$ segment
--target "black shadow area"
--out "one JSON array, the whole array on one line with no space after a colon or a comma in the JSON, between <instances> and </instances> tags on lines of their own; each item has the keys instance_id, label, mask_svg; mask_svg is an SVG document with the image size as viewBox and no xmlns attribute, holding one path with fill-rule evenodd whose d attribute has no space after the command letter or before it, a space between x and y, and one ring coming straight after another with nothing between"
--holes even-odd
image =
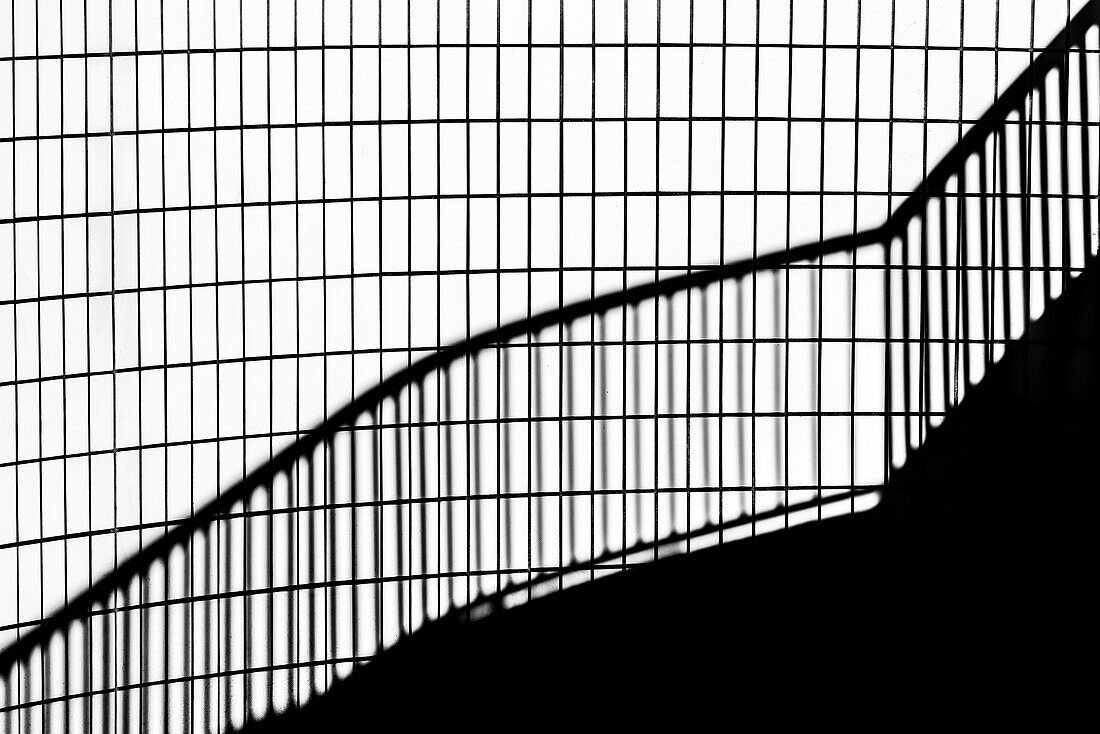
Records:
<instances>
[{"instance_id":1,"label":"black shadow area","mask_svg":"<svg viewBox=\"0 0 1100 734\"><path fill-rule=\"evenodd\" d=\"M898 725L1072 720L1088 701L1086 680L1096 646L1095 557L1098 434L1097 275L1094 262L1028 331L890 480L876 509L670 558L575 587L472 622L457 614L427 625L304 707L247 728L251 732L317 730L368 731L381 720L515 730L532 727L605 725L637 727L811 723Z\"/></svg>"}]
</instances>

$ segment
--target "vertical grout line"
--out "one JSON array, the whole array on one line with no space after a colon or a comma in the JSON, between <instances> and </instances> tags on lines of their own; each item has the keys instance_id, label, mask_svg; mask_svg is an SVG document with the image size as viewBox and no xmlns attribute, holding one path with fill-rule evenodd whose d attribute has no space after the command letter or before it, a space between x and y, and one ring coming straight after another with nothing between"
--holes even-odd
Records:
<instances>
[{"instance_id":1,"label":"vertical grout line","mask_svg":"<svg viewBox=\"0 0 1100 734\"><path fill-rule=\"evenodd\" d=\"M783 506L789 508L790 466L789 448L790 444L790 348L791 336L790 313L790 265L783 268L783 288L784 299L783 310L783 384L782 409L777 394L776 411L782 411L782 436L779 435L779 421L777 421L776 450L777 465L781 459L783 465L777 466L776 483L783 486ZM793 111L795 3L791 0L789 4L787 70L786 88L785 205L786 218L784 236L784 250L789 253L791 246L792 199ZM820 125L820 142L821 158L819 165L821 180L820 190L824 192L825 82L826 56L828 52L825 34L828 26L822 22L822 121ZM823 238L824 197L822 193L819 204L819 239ZM789 528L789 514L784 512L784 526ZM820 471L818 471L818 484L820 484ZM779 302L777 297L776 302L777 312ZM780 326L776 322L777 334Z\"/></svg>"},{"instance_id":2,"label":"vertical grout line","mask_svg":"<svg viewBox=\"0 0 1100 734\"><path fill-rule=\"evenodd\" d=\"M356 305L355 296L357 281L355 257L356 234L355 223L356 194L355 183L355 130L356 124L354 82L355 76L355 46L354 3L349 0L348 5L348 144L348 251L349 303L349 400L353 400L357 392L356 379ZM359 518L360 512L358 459L359 453L358 440L361 429L362 414L358 414L351 426L350 444L351 460L350 491L351 506L349 519L351 539L350 558L350 654L354 664L358 664L361 659L359 640L359 607L360 585L358 560L360 555L359 532Z\"/></svg>"},{"instance_id":3,"label":"vertical grout line","mask_svg":"<svg viewBox=\"0 0 1100 734\"><path fill-rule=\"evenodd\" d=\"M528 601L531 597L530 584L533 577L533 565L542 566L542 543L543 539L541 481L541 416L533 404L533 390L535 400L541 402L538 393L541 387L538 377L541 361L536 333L528 331L526 335L529 365L527 388L527 443L529 454L527 482L530 491L527 500L527 561ZM532 63L533 1L527 1L526 70L526 156L524 161L526 177L526 228L525 235L526 257L526 318L530 320L532 313L533 288L532 249L533 226L531 220L533 207L531 166L532 158ZM533 523L532 512L538 513L538 521ZM533 534L537 530L537 542Z\"/></svg>"},{"instance_id":4,"label":"vertical grout line","mask_svg":"<svg viewBox=\"0 0 1100 734\"><path fill-rule=\"evenodd\" d=\"M687 260L687 273L692 273L692 219L693 209L692 205L694 184L693 171L694 85L694 32L695 0L689 0L688 84L687 161L687 194L686 198L687 212L686 230ZM691 511L692 505L691 472L691 401L692 307L692 289L688 289L686 293L685 334L686 367L684 376L685 398L685 441L684 445L685 459L684 479L685 493L685 532L691 533L692 527ZM691 553L691 538L689 534L685 542L685 552ZM703 336L705 339L705 324Z\"/></svg>"},{"instance_id":5,"label":"vertical grout line","mask_svg":"<svg viewBox=\"0 0 1100 734\"><path fill-rule=\"evenodd\" d=\"M167 213L162 213L160 218L161 226L161 289L162 379L162 400L164 452L163 457L163 517L166 534L169 521L169 474L170 464L169 433L169 410L168 395L169 387L168 334ZM171 650L171 625L169 600L171 596L171 571L170 558L164 558L163 599L164 603L163 656L163 681L162 717L166 727L170 719L171 688L167 681L172 677L170 672ZM162 130L160 136L160 183L161 205L166 206L167 162L165 148L166 136L164 132L166 103L165 84L165 63L164 0L159 0L158 25L160 47L159 70L160 98L159 117Z\"/></svg>"},{"instance_id":6,"label":"vertical grout line","mask_svg":"<svg viewBox=\"0 0 1100 734\"><path fill-rule=\"evenodd\" d=\"M293 129L294 222L295 346L294 429L295 441L300 437L301 417L301 281L300 258L301 254L300 191L299 96L299 7L298 0L293 0L292 10L293 36ZM292 564L291 583L294 605L290 615L292 630L290 637L291 655L288 661L288 676L292 681L290 692L291 706L301 705L300 681L302 669L298 666L301 644L301 632L297 617L300 606L300 591L298 587L301 529L301 506L302 463L306 465L307 483L312 470L306 457L294 464L294 510L287 515L294 531L291 550ZM312 637L312 630L306 630L307 652L313 653L309 644ZM306 530L310 530L311 516L306 513ZM312 591L307 591L307 605L312 605Z\"/></svg>"},{"instance_id":7,"label":"vertical grout line","mask_svg":"<svg viewBox=\"0 0 1100 734\"><path fill-rule=\"evenodd\" d=\"M321 202L321 277L322 293L321 300L322 320L321 327L322 355L321 359L322 375L322 421L329 418L329 354L328 331L328 294L327 161L326 130L327 50L325 0L320 1L320 105L321 125L320 132ZM323 574L328 574L323 593L325 612L322 642L325 657L330 660L336 657L333 649L336 623L334 598L335 562L334 509L330 506L335 503L334 468L332 464L335 441L321 443L322 505L327 508L322 517L322 554ZM335 671L334 664L324 666L320 672L324 677L325 690L331 685Z\"/></svg>"},{"instance_id":8,"label":"vertical grout line","mask_svg":"<svg viewBox=\"0 0 1100 734\"><path fill-rule=\"evenodd\" d=\"M597 358L596 335L596 315L594 311L589 313L589 418L589 489L590 493L589 504L590 515L589 560L596 559L596 519L597 513L596 462L597 430L600 434L600 443L603 447L605 421L596 421L596 364ZM590 65L591 75L590 98L590 176L591 196L589 202L590 223L589 300L595 299L596 261L596 199L595 195L596 129L595 119L596 97L596 21L595 2L591 7L591 38ZM607 485L605 480L599 487L603 514L606 519ZM595 578L595 565L590 570L590 580ZM600 461L605 464L606 450L605 446ZM606 532L603 539L606 545Z\"/></svg>"},{"instance_id":9,"label":"vertical grout line","mask_svg":"<svg viewBox=\"0 0 1100 734\"><path fill-rule=\"evenodd\" d=\"M452 455L449 449L450 432L449 413L444 413L443 394L445 390L449 401L449 389L445 382L450 378L444 367L436 371L437 439L437 459L439 466L437 477L437 495L439 502L436 515L437 537L437 571L444 574L442 562L444 537L447 542L448 573L453 570L452 557L453 545L451 516L452 510L452 499L443 500L443 487L445 482L449 496L451 486L449 473ZM435 110L436 115L435 134L435 170L436 272L436 354L442 349L442 277L439 273L442 269L442 207L441 203L442 163L441 124L437 121L442 118L441 107L441 0L436 0L435 29ZM440 578L436 585L437 596L436 613L437 618L442 616L443 610L442 602L444 581ZM442 517L444 501L448 517L447 532L444 536ZM448 579L448 606L453 603L453 582ZM449 446L446 455L447 476L444 480L443 442ZM446 429L442 427L444 423L448 423Z\"/></svg>"},{"instance_id":10,"label":"vertical grout line","mask_svg":"<svg viewBox=\"0 0 1100 734\"><path fill-rule=\"evenodd\" d=\"M963 391L969 386L969 288L969 272L964 265L968 248L963 244L966 238L967 202L965 191L969 156L964 159L956 177L957 185L956 208L956 257L955 261L956 277L955 288L956 300L955 323L955 350L954 355L952 397L950 405L945 404L945 410L959 403L959 385L960 351L962 349ZM963 132L965 73L965 8L960 5L959 38L959 84L957 115L959 119L956 132L956 146L961 143Z\"/></svg>"},{"instance_id":11,"label":"vertical grout line","mask_svg":"<svg viewBox=\"0 0 1100 734\"><path fill-rule=\"evenodd\" d=\"M34 0L34 32L35 58L34 65L35 87L35 225L36 246L35 259L36 346L37 356L36 374L37 380L37 404L39 412L37 423L37 445L39 456L43 455L42 398L42 322L41 300L42 292L41 267L41 191L42 187L41 154L41 117L40 40L39 35L40 21L38 0ZM39 564L39 603L38 618L43 619L45 615L45 563L42 545L38 548ZM43 503L45 498L43 484L43 462L38 460L38 538L43 537L44 521ZM47 670L48 644L39 652L39 674L41 678L39 685L40 699L49 696ZM41 714L44 730L49 731L50 707L43 705Z\"/></svg>"},{"instance_id":12,"label":"vertical grout line","mask_svg":"<svg viewBox=\"0 0 1100 734\"><path fill-rule=\"evenodd\" d=\"M849 403L849 481L851 496L849 513L856 514L855 491L857 486L856 473L856 433L857 345L857 292L859 276L857 249L853 248L850 274L851 288L850 314L851 318L850 330ZM859 138L861 114L860 103L862 24L862 0L856 0L856 31L853 140L852 233L858 233L859 211Z\"/></svg>"},{"instance_id":13,"label":"vertical grout line","mask_svg":"<svg viewBox=\"0 0 1100 734\"><path fill-rule=\"evenodd\" d=\"M406 368L412 363L412 290L413 286L412 269L412 238L413 224L412 209L413 205L412 190L412 126L410 121L406 126L406 223L406 270L410 273L406 277ZM406 404L406 437L408 460L406 483L409 503L413 501L413 477L412 454L414 450L411 424L413 416L412 391L415 385L409 385L404 389ZM403 585L407 599L407 631L412 632L413 594L413 509L410 503L408 515L409 534L407 551L409 581ZM411 49L411 5L405 5L406 34L405 42L406 120L412 119Z\"/></svg>"},{"instance_id":14,"label":"vertical grout line","mask_svg":"<svg viewBox=\"0 0 1100 734\"><path fill-rule=\"evenodd\" d=\"M724 445L726 416L725 409L725 360L726 344L725 321L725 278L718 283L718 372L717 477L718 505L718 545L724 545L725 513L725 456ZM719 263L726 264L726 230L725 223L727 193L726 171L727 137L727 42L727 22L728 0L722 0L721 13L721 80L720 84L721 104L719 175L719 213L718 217Z\"/></svg>"},{"instance_id":15,"label":"vertical grout line","mask_svg":"<svg viewBox=\"0 0 1100 734\"><path fill-rule=\"evenodd\" d=\"M564 523L565 467L564 457L566 449L563 419L567 397L564 384L565 365L570 357L566 355L565 336L568 332L567 326L559 322L558 327L558 399L559 417L557 422L559 455L563 460L558 472L558 588L562 589L562 572L565 566L564 555L564 540L566 533ZM564 186L564 129L563 125L564 73L564 29L565 23L564 0L559 0L559 29L558 62L559 79L558 110L558 190L557 194L558 214L558 248L559 256L558 283L558 305L560 309L564 303L564 270L561 260L563 256Z\"/></svg>"},{"instance_id":16,"label":"vertical grout line","mask_svg":"<svg viewBox=\"0 0 1100 734\"><path fill-rule=\"evenodd\" d=\"M1059 295L1065 292L1069 279L1068 269L1071 261L1070 205L1069 163L1070 159L1068 134L1068 127L1070 123L1069 92L1070 57L1072 46L1068 33L1064 38L1061 62L1057 67L1058 76L1059 110L1061 117L1059 128L1059 166L1061 202L1061 265ZM1087 135L1087 118L1081 115L1077 129ZM1066 22L1067 28L1071 19L1070 1L1066 0ZM1082 214L1087 207L1086 192L1081 190ZM1053 268L1047 276L1052 282L1055 276ZM1082 154L1082 161L1086 160Z\"/></svg>"},{"instance_id":17,"label":"vertical grout line","mask_svg":"<svg viewBox=\"0 0 1100 734\"><path fill-rule=\"evenodd\" d=\"M931 201L925 177L928 170L928 123L929 42L930 26L931 0L924 0L924 41L922 69L923 73L923 103L921 127L922 131L920 200L923 208L923 215L920 220L920 261L918 269L920 280L920 315L919 330L920 348L918 371L918 410L921 414L919 421L918 441L922 444L931 422L931 389L929 329L928 234L930 206Z\"/></svg>"},{"instance_id":18,"label":"vertical grout line","mask_svg":"<svg viewBox=\"0 0 1100 734\"><path fill-rule=\"evenodd\" d=\"M811 279L811 313L816 315L815 333L816 349L814 355L815 382L812 391L815 415L814 445L813 449L815 468L814 480L817 487L817 498L819 502L817 512L817 519L822 520L822 511L820 502L823 496L822 461L822 382L824 339L824 310L825 270L823 258L820 254L817 259L817 268L816 279ZM819 149L820 153L819 170L819 189L824 192L825 188L826 124L827 62L829 48L827 42L828 25L827 20L827 4L822 4L822 44L821 95L821 116L823 120L820 131ZM819 239L824 238L824 219L825 197L822 193L819 199ZM853 210L855 205L853 194Z\"/></svg>"},{"instance_id":19,"label":"vertical grout line","mask_svg":"<svg viewBox=\"0 0 1100 734\"><path fill-rule=\"evenodd\" d=\"M214 403L216 439L214 445L215 458L214 469L216 494L220 497L222 476L222 415L221 406L222 384L221 329L221 267L219 254L221 236L219 227L220 211L218 180L218 135L215 131L210 134L212 139L213 235L214 269L214 372L215 378ZM216 555L224 552L227 565L229 554L224 547L230 542L228 527L223 541L222 522L215 522L216 545L214 563L217 618L214 623L217 639L217 667L210 672L219 674L231 666L222 658L229 655L230 602L222 596L222 565ZM212 124L216 128L218 120L218 48L216 4L211 3L211 62ZM221 730L223 713L228 712L230 680L216 674L217 710L215 721L217 728ZM223 636L223 619L225 623L225 631Z\"/></svg>"},{"instance_id":20,"label":"vertical grout line","mask_svg":"<svg viewBox=\"0 0 1100 734\"><path fill-rule=\"evenodd\" d=\"M137 422L137 495L138 527L144 527L144 463L145 445L142 416L143 394L142 384L143 378L141 301L143 296L140 290L142 277L141 258L142 245L141 228L142 214L134 214L136 267L135 286L139 289L135 296L136 324L136 340ZM134 209L141 209L140 153L141 149L140 66L140 57L134 56L134 146L135 150L134 171L135 175L134 194ZM144 583L138 580L138 638L140 647L138 651L138 681L144 683L147 679L146 657L148 653L148 642L145 615L145 592ZM137 718L140 726L144 723L147 704L148 688L144 685L139 689ZM139 17L138 6L135 0L133 26L135 54L138 49L138 36ZM139 553L144 544L144 531L139 529L137 547ZM129 713L127 712L127 729L129 726Z\"/></svg>"},{"instance_id":21,"label":"vertical grout line","mask_svg":"<svg viewBox=\"0 0 1100 734\"><path fill-rule=\"evenodd\" d=\"M894 341L891 336L893 328L893 289L894 272L892 257L895 240L899 240L904 248L904 240L887 231L884 236L884 335L884 349L883 404L884 408L882 477L884 485L890 481L893 465L895 417L893 387L894 379ZM887 142L886 169L887 187L885 218L889 218L892 213L893 165L894 143L894 63L895 57L894 36L896 9L895 0L891 0L890 13L888 89ZM901 277L905 278L905 273L901 270ZM903 341L901 347L906 348Z\"/></svg>"},{"instance_id":22,"label":"vertical grout line","mask_svg":"<svg viewBox=\"0 0 1100 734\"><path fill-rule=\"evenodd\" d=\"M752 258L754 262L759 257L759 145L760 91L760 55L761 29L760 14L762 5L761 0L756 0L755 7L754 86L754 103L752 155L753 161L753 178L752 191L753 203ZM757 317L758 283L757 269L753 267L751 276L752 282L751 373L751 474L751 534L754 538L757 533L756 511L757 495L756 452L757 448L757 405L756 388L757 366Z\"/></svg>"},{"instance_id":23,"label":"vertical grout line","mask_svg":"<svg viewBox=\"0 0 1100 734\"><path fill-rule=\"evenodd\" d=\"M464 275L465 288L464 305L465 338L469 338L471 333L470 312L470 239L471 232L470 165L471 158L469 149L470 131L469 95L470 83L470 72L471 0L466 0L465 8L464 89L466 96L464 128L465 134L465 163L464 170L466 198L464 202L464 237L463 241L465 270ZM477 363L467 354L464 358L464 413L466 472L466 505L465 522L466 528L465 601L468 609L472 599L471 587L472 579L472 568L471 561L474 556L473 537L473 514L477 505L472 501L473 489L473 458L471 454L471 390L475 382L472 374Z\"/></svg>"},{"instance_id":24,"label":"vertical grout line","mask_svg":"<svg viewBox=\"0 0 1100 734\"><path fill-rule=\"evenodd\" d=\"M496 559L496 594L501 592L503 580L501 572L502 564L508 565L508 550L502 534L508 530L508 500L504 500L503 507L501 497L506 494L509 478L507 474L507 450L508 431L506 427L502 437L502 391L508 390L504 384L507 374L502 372L502 359L501 346L498 342L494 347L495 367L494 397L496 401L495 412L495 450L497 455L495 515L496 523L495 535ZM494 127L495 137L494 165L495 181L494 221L495 271L495 325L499 330L501 323L501 290L502 286L501 265L501 168L501 86L500 82L501 66L501 0L496 0L496 23L494 83L495 89ZM507 406L507 396L503 395L503 404ZM506 517L502 524L502 512Z\"/></svg>"},{"instance_id":25,"label":"vertical grout line","mask_svg":"<svg viewBox=\"0 0 1100 734\"><path fill-rule=\"evenodd\" d=\"M268 380L267 402L268 414L268 460L274 457L275 364L274 355L274 303L273 207L269 204L266 208L267 242L267 296L268 356L267 374ZM267 606L267 662L269 666L267 709L269 713L275 711L275 685L276 675L275 652L275 594L274 589L275 477L271 483L268 505L270 512L266 529L268 546L267 572L269 592ZM265 0L265 44L264 55L265 77L265 119L268 126L265 134L266 199L269 203L272 199L272 123L271 32L271 0ZM290 476L287 472L287 499L289 504ZM288 614L287 627L291 625L289 614L290 605L288 592ZM289 581L290 571L288 567L287 576Z\"/></svg>"},{"instance_id":26,"label":"vertical grout line","mask_svg":"<svg viewBox=\"0 0 1100 734\"><path fill-rule=\"evenodd\" d=\"M996 257L997 253L998 213L1003 205L1003 196L998 207L998 187L1000 183L999 171L1005 140L1003 130L1001 135L992 134L993 148L991 153L992 202L990 215L992 229L989 242L990 248L990 268L987 278L990 284L989 305L989 320L986 334L988 341L986 353L986 371L993 365L995 359L997 292ZM1000 52L999 48L1000 30L1000 0L995 1L994 38L994 59L993 90L995 98L999 93L999 70Z\"/></svg>"},{"instance_id":27,"label":"vertical grout line","mask_svg":"<svg viewBox=\"0 0 1100 734\"><path fill-rule=\"evenodd\" d=\"M383 196L384 186L382 106L383 102L383 57L382 40L383 18L383 0L378 0L378 25L377 29L378 47L377 74L377 114L379 123L376 132L378 177L377 184L378 206L377 269L378 311L378 361L377 380L381 382L384 372L383 355L384 317L382 259L384 232L384 205ZM385 586L382 579L385 572L384 544L383 540L385 517L384 507L381 503L384 497L384 461L382 447L383 438L382 425L384 416L383 406L380 402L375 419L375 460L377 465L375 501L379 503L376 510L376 603L376 654L381 651L384 642Z\"/></svg>"},{"instance_id":28,"label":"vertical grout line","mask_svg":"<svg viewBox=\"0 0 1100 734\"><path fill-rule=\"evenodd\" d=\"M69 387L67 342L68 326L66 317L67 303L62 301L60 309L62 381L62 417L61 422L62 438L62 479L63 497L62 520L65 539L63 543L63 606L68 607L70 600L69 577L69 462L68 434L69 424ZM65 702L63 708L65 732L70 731L71 717L71 656L69 648L72 629L66 629L64 640L64 665L63 673ZM58 0L59 54L59 89L65 90L65 63L64 59L65 17L63 3ZM58 187L59 191L59 213L65 214L65 142L63 138L59 143ZM60 264L61 276L60 293L63 297L68 295L66 284L66 261L65 222L60 221ZM58 131L61 135L66 132L64 93L59 95Z\"/></svg>"},{"instance_id":29,"label":"vertical grout line","mask_svg":"<svg viewBox=\"0 0 1100 734\"><path fill-rule=\"evenodd\" d=\"M660 218L661 200L660 191L661 175L660 171L661 129L661 58L662 54L661 39L661 0L656 1L656 44L655 125L654 166L654 237L653 282L660 280ZM653 455L654 459L654 477L653 559L658 559L659 519L661 502L660 479L660 387L660 297L656 297L654 303L653 421L654 425ZM670 515L670 527L675 527L674 495L670 494L666 503L673 506ZM666 336L670 353L672 349L672 336L670 332ZM668 296L668 307L671 311L672 296ZM670 427L669 444L671 449L672 431ZM671 413L671 395L669 395L669 412ZM670 478L669 489L673 483Z\"/></svg>"},{"instance_id":30,"label":"vertical grout line","mask_svg":"<svg viewBox=\"0 0 1100 734\"><path fill-rule=\"evenodd\" d=\"M194 323L193 230L193 208L191 93L192 78L191 71L191 23L190 0L186 0L186 54L185 58L187 83L185 111L186 123L187 234L188 362L189 383L188 398L189 402L188 423L189 439L188 443L189 467L189 510L192 515L195 509L194 481L195 467L195 362L194 355L195 327ZM188 553L187 594L189 599L185 611L185 624L186 630L184 647L188 681L185 691L184 724L187 731L194 734L193 701L195 694L195 682L193 653L194 647L194 603L190 600L194 594L194 560ZM208 538L204 538L203 545L208 544ZM204 579L204 591L207 583Z\"/></svg>"},{"instance_id":31,"label":"vertical grout line","mask_svg":"<svg viewBox=\"0 0 1100 734\"><path fill-rule=\"evenodd\" d=\"M19 542L21 534L21 496L19 476L20 472L19 407L18 308L13 304L12 317L13 363L13 411L15 417L13 435L13 481L15 542ZM18 192L17 179L18 147L13 141L12 148L11 196L12 208L12 246L11 263L12 295L14 301L18 291L18 259L17 255L18 227L14 220L18 214ZM22 623L21 545L15 545L15 576L14 580L15 618L17 623ZM13 138L16 131L17 118L16 114L17 86L16 63L11 61L11 125ZM16 9L15 0L11 0L11 50L14 58L16 47ZM11 674L15 681L15 696L18 703L23 701L23 674L20 669ZM17 726L21 726L24 714L21 708L15 715ZM89 406L88 422L89 444L91 432L91 415ZM89 583L91 578L91 563L89 554ZM89 478L91 456L89 451ZM91 513L89 492L89 519ZM87 34L85 24L85 46Z\"/></svg>"},{"instance_id":32,"label":"vertical grout line","mask_svg":"<svg viewBox=\"0 0 1100 734\"><path fill-rule=\"evenodd\" d=\"M238 133L240 226L240 276L241 322L240 326L241 364L241 475L246 477L248 469L247 455L248 437L247 402L248 353L247 342L247 292L245 283L247 279L246 256L245 196L244 87L244 50L238 52L238 122L240 126ZM244 638L242 666L243 674L242 725L248 721L251 703L252 651L252 636L251 613L252 608L251 583L251 498L246 498L242 507L246 517L242 520L243 528L242 578L243 606L242 631ZM240 49L244 49L244 0L238 0L237 14Z\"/></svg>"},{"instance_id":33,"label":"vertical grout line","mask_svg":"<svg viewBox=\"0 0 1100 734\"><path fill-rule=\"evenodd\" d=\"M337 674L335 661L337 638L336 576L337 568L336 533L336 502L335 457L336 443L335 439L322 445L323 475L325 480L322 486L322 503L328 508L322 519L325 537L324 560L327 576L326 590L324 599L327 613L325 619L324 646L329 665L324 666L325 690L330 687ZM322 347L322 385L323 421L329 418L329 392L330 350L328 336L328 251L327 126L327 65L329 46L326 34L326 2L322 0L320 8L321 55L320 62L321 128L320 132L321 154L321 195Z\"/></svg>"},{"instance_id":34,"label":"vertical grout line","mask_svg":"<svg viewBox=\"0 0 1100 734\"><path fill-rule=\"evenodd\" d=\"M623 463L623 548L626 549L628 485L628 414L632 423L635 458L633 465L634 473L635 540L640 542L643 538L641 460L641 413L638 396L640 389L639 380L636 374L628 378L628 365L629 357L627 345L628 323L630 316L637 314L637 306L630 307L623 301L621 333L623 343L622 364L623 398L623 434L622 441ZM623 0L623 115L622 128L623 142L622 207L623 211L622 228L622 290L626 290L628 281L629 255L629 184L629 157L628 153L629 133L629 0ZM640 364L640 346L630 350L635 368ZM632 412L628 409L627 384L631 384ZM625 552L621 567L626 568L627 562ZM640 341L640 334L634 333L634 341Z\"/></svg>"},{"instance_id":35,"label":"vertical grout line","mask_svg":"<svg viewBox=\"0 0 1100 734\"><path fill-rule=\"evenodd\" d=\"M118 570L118 429L117 356L116 325L117 321L116 284L115 190L114 105L114 37L113 0L108 0L108 50L112 55L108 58L109 156L109 169L110 281L110 317L109 340L111 348L111 418L112 512L112 543L113 549L112 568ZM114 647L105 657L105 665L112 665L111 701L117 701L119 673L118 668L118 628L117 611L119 595L115 592L115 608L111 610L110 620L113 630ZM105 709L105 723L111 721L113 729L117 728L117 721L111 720L111 706ZM117 717L118 708L116 703L114 710Z\"/></svg>"}]
</instances>

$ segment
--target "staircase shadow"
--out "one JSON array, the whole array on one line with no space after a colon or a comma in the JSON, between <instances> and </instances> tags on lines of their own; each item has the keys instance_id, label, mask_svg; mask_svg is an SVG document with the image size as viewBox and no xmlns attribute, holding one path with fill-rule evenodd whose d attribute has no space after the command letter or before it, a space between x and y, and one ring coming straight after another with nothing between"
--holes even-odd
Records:
<instances>
[{"instance_id":1,"label":"staircase shadow","mask_svg":"<svg viewBox=\"0 0 1100 734\"><path fill-rule=\"evenodd\" d=\"M1028 331L891 479L875 509L669 558L549 595L474 622L455 615L425 625L305 707L248 727L251 732L295 731L308 727L366 728L379 716L446 725L473 719L491 728L600 721L616 725L683 724L698 716L720 715L735 723L781 723L829 720L892 723L961 715L988 722L1035 714L1070 716L1063 703L1079 699L1084 684L1071 661L1093 647L1096 605L1087 589L1095 551L1093 462L1098 445L1097 270L1094 262Z\"/></svg>"}]
</instances>

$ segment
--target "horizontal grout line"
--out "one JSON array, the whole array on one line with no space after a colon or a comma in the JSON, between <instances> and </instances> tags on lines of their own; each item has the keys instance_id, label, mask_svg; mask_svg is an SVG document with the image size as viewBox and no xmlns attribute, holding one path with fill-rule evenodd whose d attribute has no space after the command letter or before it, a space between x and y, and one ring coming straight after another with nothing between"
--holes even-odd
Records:
<instances>
[{"instance_id":1,"label":"horizontal grout line","mask_svg":"<svg viewBox=\"0 0 1100 734\"><path fill-rule=\"evenodd\" d=\"M40 215L27 215L0 219L0 226L63 220L111 218L127 216L291 206L304 206L386 202L500 200L520 199L679 198L717 197L721 196L834 197L871 198L906 197L913 202L923 199L990 199L994 201L1020 199L1057 200L1094 200L1096 195L1080 193L1020 192L974 192L883 190L818 190L808 189L747 189L703 190L695 189L612 191L436 193L372 196L356 196L199 204L128 208L105 211L56 213Z\"/></svg>"},{"instance_id":2,"label":"horizontal grout line","mask_svg":"<svg viewBox=\"0 0 1100 734\"><path fill-rule=\"evenodd\" d=\"M184 55L340 51L364 50L507 49L608 49L612 50L637 49L755 49L759 48L825 50L906 50L960 52L1036 53L1051 50L1085 55L1100 53L1100 49L1084 48L1078 44L1071 44L1068 49L1062 46L958 45L919 44L770 42L716 42L628 41L614 42L529 42L371 43L340 43L255 46L143 49L12 55L0 57L0 63L76 59L154 57Z\"/></svg>"},{"instance_id":3,"label":"horizontal grout line","mask_svg":"<svg viewBox=\"0 0 1100 734\"><path fill-rule=\"evenodd\" d=\"M209 288L224 288L366 279L407 278L439 278L457 276L553 274L578 273L606 273L620 275L625 272L651 275L655 273L682 273L698 269L713 267L717 264L702 262L690 264L595 266L542 266L503 268L443 268L436 270L386 270L379 272L338 273L208 281L117 288L113 290L87 291L31 296L0 300L0 307L45 303L61 300L76 300L139 294L158 294L182 290L199 291ZM874 263L828 263L806 260L769 271L776 274L805 270L814 273L820 271L937 272L941 270L979 273L1028 272L1037 274L1048 273L1084 273L1086 266L1032 265L985 265ZM991 238L991 247L998 243Z\"/></svg>"},{"instance_id":4,"label":"horizontal grout line","mask_svg":"<svg viewBox=\"0 0 1100 734\"><path fill-rule=\"evenodd\" d=\"M117 138L122 137L200 134L232 132L364 127L462 125L593 124L662 123L755 123L766 122L789 123L882 124L972 125L979 122L979 118L842 116L728 115L724 116L702 115L683 116L664 115L657 116L582 116L526 118L522 117L473 117L364 120L335 120L275 123L263 122L180 127L107 130L0 137L0 144L65 140L86 140L104 137ZM1049 128L1100 128L1100 121L1062 120L1004 120L1007 127Z\"/></svg>"},{"instance_id":5,"label":"horizontal grout line","mask_svg":"<svg viewBox=\"0 0 1100 734\"><path fill-rule=\"evenodd\" d=\"M947 344L959 348L1008 344L1016 339L1008 337L979 338L919 336L909 337L815 337L811 336L767 337L758 335L754 337L636 339L632 340L594 340L519 342L511 342L491 346L493 350L512 349L528 352L544 349L638 348L660 346L733 346L757 344L780 344L894 345ZM379 348L368 348L260 355L121 367L0 381L0 388L44 384L60 381L78 380L135 373L151 373L198 368L350 356L429 354L441 351L438 345L414 345ZM1085 346L1086 340L1073 341L1060 340L1059 344L1072 346L1078 343ZM1036 338L1028 341L1033 347L1045 344L1046 340Z\"/></svg>"}]
</instances>

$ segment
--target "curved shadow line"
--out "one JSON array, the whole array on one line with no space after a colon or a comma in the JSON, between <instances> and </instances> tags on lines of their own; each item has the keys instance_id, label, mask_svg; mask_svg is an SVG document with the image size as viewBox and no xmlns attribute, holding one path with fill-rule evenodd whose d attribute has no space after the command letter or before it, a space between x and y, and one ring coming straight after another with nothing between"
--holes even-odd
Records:
<instances>
[{"instance_id":1,"label":"curved shadow line","mask_svg":"<svg viewBox=\"0 0 1100 734\"><path fill-rule=\"evenodd\" d=\"M1028 94L1045 82L1045 74L1061 63L1070 46L1082 42L1085 34L1100 17L1100 0L1089 0L1022 73L1014 80L958 142L880 226L739 261L732 262L590 298L512 322L452 344L404 368L361 394L174 528L125 561L0 653L0 675L4 675L62 628L117 591L118 583L138 576L213 519L286 470L328 438L337 429L374 410L384 400L451 363L490 346L592 313L607 311L723 280L737 279L758 271L772 270L801 261L849 251L894 239L912 217L919 215L926 198L943 194L946 183L1000 125L1009 112L1022 108Z\"/></svg>"}]
</instances>

